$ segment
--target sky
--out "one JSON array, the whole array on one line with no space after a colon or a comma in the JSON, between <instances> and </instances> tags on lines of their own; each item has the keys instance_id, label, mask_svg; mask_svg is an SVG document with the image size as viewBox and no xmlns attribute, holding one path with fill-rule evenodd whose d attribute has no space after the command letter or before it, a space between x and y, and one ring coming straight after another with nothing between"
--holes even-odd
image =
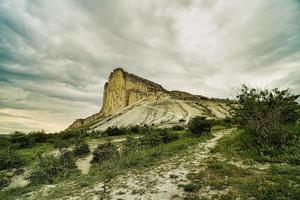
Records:
<instances>
[{"instance_id":1,"label":"sky","mask_svg":"<svg viewBox=\"0 0 300 200\"><path fill-rule=\"evenodd\" d=\"M117 67L121 67L125 70L163 85L168 90L176 89L211 97L230 98L232 89L243 83L256 87L265 88L279 87L292 89L294 93L300 93L300 0L294 0L177 0L114 0L0 0L0 133L9 133L16 130L28 131L44 129L51 132L63 130L77 118L84 118L99 111L101 107L103 86L112 70Z\"/></svg>"}]
</instances>

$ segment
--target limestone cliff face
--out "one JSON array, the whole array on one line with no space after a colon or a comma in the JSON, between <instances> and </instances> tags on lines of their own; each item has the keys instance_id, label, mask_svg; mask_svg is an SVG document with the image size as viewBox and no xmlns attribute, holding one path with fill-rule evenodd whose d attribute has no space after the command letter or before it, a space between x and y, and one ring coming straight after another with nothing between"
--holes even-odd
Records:
<instances>
[{"instance_id":1,"label":"limestone cliff face","mask_svg":"<svg viewBox=\"0 0 300 200\"><path fill-rule=\"evenodd\" d=\"M169 96L169 92L160 85L132 74L125 71L121 68L116 68L110 75L108 81L104 84L103 100L102 107L99 113L97 113L85 119L78 119L71 125L67 128L70 129L77 128L90 123L99 118L107 116L121 110L126 107L140 100L145 98L158 100L163 98Z\"/></svg>"},{"instance_id":2,"label":"limestone cliff face","mask_svg":"<svg viewBox=\"0 0 300 200\"><path fill-rule=\"evenodd\" d=\"M122 68L117 68L110 74L108 82L106 83L104 87L103 102L102 107L100 113L105 116L116 112L144 98L149 98L158 100L165 97L169 95L167 91L161 86L157 84L124 71Z\"/></svg>"},{"instance_id":3,"label":"limestone cliff face","mask_svg":"<svg viewBox=\"0 0 300 200\"><path fill-rule=\"evenodd\" d=\"M173 91L169 91L165 89L160 85L125 71L121 68L116 68L110 75L108 81L104 86L102 109L97 113L84 119L78 119L67 129L82 128L89 130L102 130L110 126L125 126L146 124L150 125L157 124L178 123L182 119L186 120L195 115L199 115L214 118L220 118L227 116L227 110L226 105L218 100L211 99L200 95L195 95L185 92L175 90Z\"/></svg>"}]
</instances>

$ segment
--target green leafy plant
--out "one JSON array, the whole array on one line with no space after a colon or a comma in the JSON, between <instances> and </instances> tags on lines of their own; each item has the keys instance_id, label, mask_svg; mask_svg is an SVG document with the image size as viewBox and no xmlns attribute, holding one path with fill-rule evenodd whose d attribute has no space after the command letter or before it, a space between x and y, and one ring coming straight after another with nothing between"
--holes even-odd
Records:
<instances>
[{"instance_id":1,"label":"green leafy plant","mask_svg":"<svg viewBox=\"0 0 300 200\"><path fill-rule=\"evenodd\" d=\"M10 142L14 144L17 148L27 148L32 147L35 143L34 138L30 135L26 135L25 133L18 131L17 131L13 133L10 138Z\"/></svg>"},{"instance_id":2,"label":"green leafy plant","mask_svg":"<svg viewBox=\"0 0 300 200\"><path fill-rule=\"evenodd\" d=\"M100 164L104 162L105 161L115 158L119 155L118 154L117 146L109 141L107 143L103 144L99 144L95 150L94 150L93 154L93 158L92 163L100 163Z\"/></svg>"},{"instance_id":3,"label":"green leafy plant","mask_svg":"<svg viewBox=\"0 0 300 200\"><path fill-rule=\"evenodd\" d=\"M81 156L86 155L90 153L89 145L86 143L83 142L81 143L76 144L74 150L74 154L77 156Z\"/></svg>"},{"instance_id":4,"label":"green leafy plant","mask_svg":"<svg viewBox=\"0 0 300 200\"><path fill-rule=\"evenodd\" d=\"M125 133L125 129L123 128L119 128L115 126L113 127L108 127L105 132L108 136L113 136L124 135Z\"/></svg>"},{"instance_id":5,"label":"green leafy plant","mask_svg":"<svg viewBox=\"0 0 300 200\"><path fill-rule=\"evenodd\" d=\"M179 125L175 125L171 128L176 131L184 130L185 129L184 126Z\"/></svg>"},{"instance_id":6,"label":"green leafy plant","mask_svg":"<svg viewBox=\"0 0 300 200\"><path fill-rule=\"evenodd\" d=\"M8 149L0 151L0 170L10 169L14 168L18 168L24 165L25 163L24 159L17 153L15 149L12 148L8 148Z\"/></svg>"},{"instance_id":7,"label":"green leafy plant","mask_svg":"<svg viewBox=\"0 0 300 200\"><path fill-rule=\"evenodd\" d=\"M199 136L205 133L206 132L210 132L212 126L211 122L204 117L200 116L197 116L191 119L190 120L188 124L188 128L192 135Z\"/></svg>"},{"instance_id":8,"label":"green leafy plant","mask_svg":"<svg viewBox=\"0 0 300 200\"><path fill-rule=\"evenodd\" d=\"M272 145L281 148L290 140L294 139L295 134L287 127L297 122L298 112L297 114L298 104L296 101L299 96L291 93L290 90L281 90L277 89L269 90L260 90L243 85L236 97L236 104L232 104L231 111L234 120L252 136L254 143L261 146L266 145Z\"/></svg>"},{"instance_id":9,"label":"green leafy plant","mask_svg":"<svg viewBox=\"0 0 300 200\"><path fill-rule=\"evenodd\" d=\"M28 178L31 182L32 184L45 183L53 183L57 180L64 178L68 176L73 172L77 171L74 157L72 153L68 151L64 152L62 152L60 156L56 156L52 154L47 154L39 155L31 173L30 174Z\"/></svg>"}]
</instances>

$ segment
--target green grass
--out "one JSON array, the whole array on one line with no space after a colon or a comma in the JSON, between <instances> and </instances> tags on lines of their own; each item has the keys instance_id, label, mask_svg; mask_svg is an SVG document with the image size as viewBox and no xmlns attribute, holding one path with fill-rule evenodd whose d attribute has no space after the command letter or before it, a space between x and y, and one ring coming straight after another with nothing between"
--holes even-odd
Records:
<instances>
[{"instance_id":1,"label":"green grass","mask_svg":"<svg viewBox=\"0 0 300 200\"><path fill-rule=\"evenodd\" d=\"M34 159L35 160L37 155L41 153L45 153L53 151L54 149L53 145L48 143L40 143L42 144L37 144L31 148L19 149L17 151L25 160L26 164L30 166L34 163Z\"/></svg>"},{"instance_id":2,"label":"green grass","mask_svg":"<svg viewBox=\"0 0 300 200\"><path fill-rule=\"evenodd\" d=\"M247 162L250 163L258 162L263 163L287 163L296 165L300 165L300 137L292 142L286 145L283 149L279 150L274 147L268 146L260 147L256 147L252 145L251 138L242 130L237 130L234 134L224 137L219 141L216 147L212 152L218 153L222 153L225 157L230 158L235 158L242 159Z\"/></svg>"},{"instance_id":3,"label":"green grass","mask_svg":"<svg viewBox=\"0 0 300 200\"><path fill-rule=\"evenodd\" d=\"M97 175L105 173L108 171L113 171L117 174L125 170L134 168L137 169L144 170L145 168L153 165L164 160L165 159L182 152L188 148L201 142L203 142L212 137L210 134L204 136L196 138L189 137L185 137L173 142L167 144L163 144L153 148L145 148L141 150L131 152L125 155L121 155L120 157L107 162L103 165L94 165L91 170L91 175Z\"/></svg>"},{"instance_id":4,"label":"green grass","mask_svg":"<svg viewBox=\"0 0 300 200\"><path fill-rule=\"evenodd\" d=\"M216 195L216 199L232 198L237 199L235 198L245 199L254 198L259 200L276 199L297 199L300 195L300 170L299 166L295 167L292 167L288 165L272 165L268 171L259 173L250 169L240 168L225 161L216 161L210 160L206 169L205 172L190 174L186 177L192 182L182 187L189 189L189 192L197 193L201 189L209 186L211 189L219 191L227 189L229 196Z\"/></svg>"},{"instance_id":5,"label":"green grass","mask_svg":"<svg viewBox=\"0 0 300 200\"><path fill-rule=\"evenodd\" d=\"M215 191L227 190L229 195L225 196L216 194L214 198L219 199L237 198L244 199L254 198L258 200L288 199L299 199L300 195L300 165L299 161L300 157L300 140L296 140L292 143L286 145L284 149L280 150L269 147L257 147L251 146L251 138L241 130L236 130L232 135L228 135L221 138L213 151L216 157L209 158L202 164L207 169L198 173L191 173L186 177L191 181L186 187L192 186L197 189L192 191L191 196L201 196L200 190L208 186ZM238 165L234 165L228 162L229 160L234 162L239 161L249 167L242 167ZM268 164L269 167L259 169L255 165L258 164ZM218 160L221 156L225 160Z\"/></svg>"}]
</instances>

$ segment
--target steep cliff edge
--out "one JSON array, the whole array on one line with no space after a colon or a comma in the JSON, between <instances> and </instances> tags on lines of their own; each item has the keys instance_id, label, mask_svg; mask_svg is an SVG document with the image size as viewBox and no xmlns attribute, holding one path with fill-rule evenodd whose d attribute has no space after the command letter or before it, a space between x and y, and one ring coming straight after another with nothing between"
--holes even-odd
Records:
<instances>
[{"instance_id":1,"label":"steep cliff edge","mask_svg":"<svg viewBox=\"0 0 300 200\"><path fill-rule=\"evenodd\" d=\"M158 100L168 96L168 91L163 88L162 86L150 81L129 73L124 71L122 68L117 68L110 74L108 82L106 82L104 87L103 104L100 113L105 116L116 112L140 100L145 98Z\"/></svg>"},{"instance_id":2,"label":"steep cliff edge","mask_svg":"<svg viewBox=\"0 0 300 200\"><path fill-rule=\"evenodd\" d=\"M81 127L85 127L89 130L101 130L106 128L109 126L121 126L148 124L148 125L170 123L174 123L182 118L187 120L194 115L201 115L213 118L223 117L227 115L227 109L225 104L220 101L216 101L200 95L193 95L189 93L175 90L176 91L169 91L165 89L160 85L148 80L127 72L120 68L116 68L110 75L108 81L104 84L103 101L101 111L85 119L78 119L67 129L72 129Z\"/></svg>"}]
</instances>

